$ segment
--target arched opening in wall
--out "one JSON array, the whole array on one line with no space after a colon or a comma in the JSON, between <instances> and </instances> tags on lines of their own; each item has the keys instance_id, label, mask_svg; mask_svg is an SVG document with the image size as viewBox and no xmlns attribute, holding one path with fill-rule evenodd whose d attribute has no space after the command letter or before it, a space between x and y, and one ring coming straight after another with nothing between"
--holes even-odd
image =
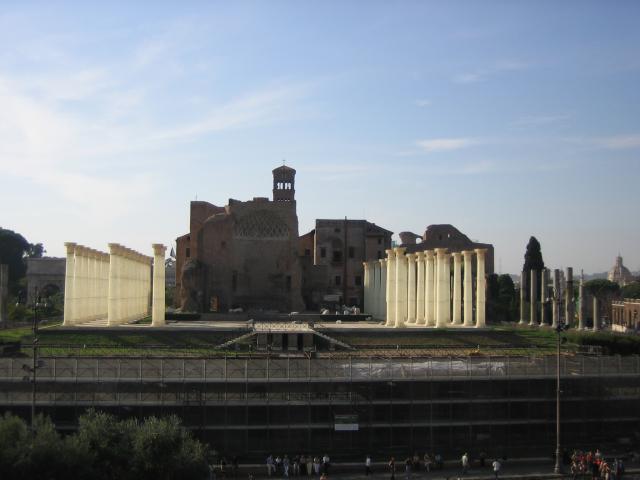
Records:
<instances>
[{"instance_id":1,"label":"arched opening in wall","mask_svg":"<svg viewBox=\"0 0 640 480\"><path fill-rule=\"evenodd\" d=\"M39 294L41 298L48 298L59 293L60 293L60 288L56 285L51 284L47 284L40 290Z\"/></svg>"}]
</instances>

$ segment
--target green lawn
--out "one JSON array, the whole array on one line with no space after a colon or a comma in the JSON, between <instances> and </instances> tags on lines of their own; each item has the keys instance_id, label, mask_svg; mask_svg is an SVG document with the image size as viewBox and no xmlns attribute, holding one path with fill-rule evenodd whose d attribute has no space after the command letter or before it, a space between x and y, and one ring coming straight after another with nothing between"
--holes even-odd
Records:
<instances>
[{"instance_id":1,"label":"green lawn","mask_svg":"<svg viewBox=\"0 0 640 480\"><path fill-rule=\"evenodd\" d=\"M440 355L473 353L522 355L535 353L546 354L556 352L556 335L553 330L514 326L501 326L486 330L470 331L448 330L399 330L393 329L364 334L360 332L345 332L338 329L322 329L323 333L356 347L362 353L396 348ZM208 355L225 353L212 348L247 332L244 330L220 332L140 329L140 331L102 331L98 328L85 331L69 330L54 325L41 328L39 334L39 342L42 354L55 355ZM586 332L570 331L563 335L569 340L563 347L564 352L576 351L580 345L593 345L601 347L604 353L625 355L640 354L640 337L602 332ZM33 333L29 327L0 330L0 343L19 342L23 344L22 353L30 354ZM228 353L237 353L234 349Z\"/></svg>"}]
</instances>

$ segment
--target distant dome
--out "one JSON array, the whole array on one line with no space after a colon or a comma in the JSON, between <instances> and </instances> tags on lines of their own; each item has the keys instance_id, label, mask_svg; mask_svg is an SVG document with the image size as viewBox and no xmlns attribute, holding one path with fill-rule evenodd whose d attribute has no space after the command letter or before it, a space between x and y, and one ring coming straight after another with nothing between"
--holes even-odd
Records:
<instances>
[{"instance_id":1,"label":"distant dome","mask_svg":"<svg viewBox=\"0 0 640 480\"><path fill-rule=\"evenodd\" d=\"M617 283L622 286L633 281L633 278L630 271L623 265L623 260L621 256L617 256L615 264L608 272L608 280Z\"/></svg>"}]
</instances>

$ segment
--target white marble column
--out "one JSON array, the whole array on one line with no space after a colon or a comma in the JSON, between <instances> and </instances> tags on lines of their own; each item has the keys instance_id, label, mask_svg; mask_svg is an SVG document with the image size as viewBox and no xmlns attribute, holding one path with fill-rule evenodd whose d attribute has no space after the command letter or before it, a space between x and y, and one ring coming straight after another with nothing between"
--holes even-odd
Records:
<instances>
[{"instance_id":1,"label":"white marble column","mask_svg":"<svg viewBox=\"0 0 640 480\"><path fill-rule=\"evenodd\" d=\"M476 249L475 251L477 255L477 279L476 286L477 290L476 295L476 328L484 328L486 325L486 282L485 259L486 249Z\"/></svg>"},{"instance_id":2,"label":"white marble column","mask_svg":"<svg viewBox=\"0 0 640 480\"><path fill-rule=\"evenodd\" d=\"M109 326L113 326L118 324L118 313L119 303L118 299L119 291L118 293L119 281L119 271L120 267L119 262L119 245L111 242L108 246L110 255L109 278L108 303L108 308L107 317Z\"/></svg>"},{"instance_id":3,"label":"white marble column","mask_svg":"<svg viewBox=\"0 0 640 480\"><path fill-rule=\"evenodd\" d=\"M598 331L600 326L599 323L600 323L599 316L599 308L598 299L594 294L593 299L593 331Z\"/></svg>"},{"instance_id":4,"label":"white marble column","mask_svg":"<svg viewBox=\"0 0 640 480\"><path fill-rule=\"evenodd\" d=\"M561 300L560 295L560 273L559 269L554 269L553 274L553 285L552 324L552 328L556 328L558 326L560 314L560 304Z\"/></svg>"},{"instance_id":5,"label":"white marble column","mask_svg":"<svg viewBox=\"0 0 640 480\"><path fill-rule=\"evenodd\" d=\"M473 327L473 268L472 264L473 251L463 251L462 253L464 260L464 327Z\"/></svg>"},{"instance_id":6,"label":"white marble column","mask_svg":"<svg viewBox=\"0 0 640 480\"><path fill-rule=\"evenodd\" d=\"M584 290L584 275L582 271L579 286L579 296L578 325L578 329L582 330L586 328L585 323L585 310L586 308Z\"/></svg>"},{"instance_id":7,"label":"white marble column","mask_svg":"<svg viewBox=\"0 0 640 480\"><path fill-rule=\"evenodd\" d=\"M364 299L363 306L363 313L368 314L372 313L370 306L372 293L370 289L371 285L371 273L369 270L369 266L368 262L363 262L363 276L364 274L363 283L363 295Z\"/></svg>"},{"instance_id":8,"label":"white marble column","mask_svg":"<svg viewBox=\"0 0 640 480\"><path fill-rule=\"evenodd\" d=\"M109 281L109 254L102 252L101 255L101 277L102 281L101 286L101 297L100 318L106 319L108 314L108 303Z\"/></svg>"},{"instance_id":9,"label":"white marble column","mask_svg":"<svg viewBox=\"0 0 640 480\"><path fill-rule=\"evenodd\" d=\"M395 282L396 286L395 303L396 307L395 324L396 329L405 327L407 315L407 279L408 269L407 258L405 254L406 249L403 247L395 247L395 259L396 275Z\"/></svg>"},{"instance_id":10,"label":"white marble column","mask_svg":"<svg viewBox=\"0 0 640 480\"><path fill-rule=\"evenodd\" d=\"M394 250L390 249L386 250L387 256L387 260L386 305L386 326L394 327L396 323L396 267L395 254Z\"/></svg>"},{"instance_id":11,"label":"white marble column","mask_svg":"<svg viewBox=\"0 0 640 480\"><path fill-rule=\"evenodd\" d=\"M371 262L371 281L372 295L370 303L371 313L371 318L378 318L378 311L377 311L379 291L379 261L375 260Z\"/></svg>"},{"instance_id":12,"label":"white marble column","mask_svg":"<svg viewBox=\"0 0 640 480\"><path fill-rule=\"evenodd\" d=\"M90 248L88 258L88 266L90 291L90 303L88 315L91 320L94 320L98 318L97 314L98 310L98 291L99 287L98 268L98 252Z\"/></svg>"},{"instance_id":13,"label":"white marble column","mask_svg":"<svg viewBox=\"0 0 640 480\"><path fill-rule=\"evenodd\" d=\"M446 248L435 248L437 265L437 288L436 293L437 297L436 304L436 327L440 328L444 328L448 326L451 320L450 303L450 266L449 255Z\"/></svg>"},{"instance_id":14,"label":"white marble column","mask_svg":"<svg viewBox=\"0 0 640 480\"><path fill-rule=\"evenodd\" d=\"M537 286L537 271L532 269L530 272L530 314L529 325L531 326L538 325L537 308L538 304L537 297L538 299Z\"/></svg>"},{"instance_id":15,"label":"white marble column","mask_svg":"<svg viewBox=\"0 0 640 480\"><path fill-rule=\"evenodd\" d=\"M153 270L153 286L152 319L152 326L160 326L165 325L165 257L166 247L161 244L153 244L154 257Z\"/></svg>"},{"instance_id":16,"label":"white marble column","mask_svg":"<svg viewBox=\"0 0 640 480\"><path fill-rule=\"evenodd\" d=\"M74 312L75 294L74 290L75 272L75 253L76 243L70 242L65 242L66 256L66 261L64 303L64 315L63 326L72 326L75 322Z\"/></svg>"},{"instance_id":17,"label":"white marble column","mask_svg":"<svg viewBox=\"0 0 640 480\"><path fill-rule=\"evenodd\" d=\"M527 271L523 270L520 277L520 317L519 324L524 326L527 322L526 316L527 316L526 294L527 288Z\"/></svg>"},{"instance_id":18,"label":"white marble column","mask_svg":"<svg viewBox=\"0 0 640 480\"><path fill-rule=\"evenodd\" d=\"M462 287L461 280L462 254L459 252L452 253L453 261L453 306L452 323L455 325L462 325Z\"/></svg>"},{"instance_id":19,"label":"white marble column","mask_svg":"<svg viewBox=\"0 0 640 480\"><path fill-rule=\"evenodd\" d=\"M436 318L435 314L436 308L436 298L435 294L436 290L436 279L435 275L436 273L434 252L428 249L425 253L425 324L429 327L435 327L436 323Z\"/></svg>"},{"instance_id":20,"label":"white marble column","mask_svg":"<svg viewBox=\"0 0 640 480\"><path fill-rule=\"evenodd\" d=\"M416 301L416 291L417 287L416 284L416 253L407 253L406 258L408 271L407 276L407 324L416 324L416 319L417 308Z\"/></svg>"},{"instance_id":21,"label":"white marble column","mask_svg":"<svg viewBox=\"0 0 640 480\"><path fill-rule=\"evenodd\" d=\"M416 286L416 324L423 326L425 325L425 252L416 252L417 285Z\"/></svg>"},{"instance_id":22,"label":"white marble column","mask_svg":"<svg viewBox=\"0 0 640 480\"><path fill-rule=\"evenodd\" d=\"M380 291L378 297L378 318L386 320L387 304L386 294L387 290L387 259L379 259L380 267Z\"/></svg>"},{"instance_id":23,"label":"white marble column","mask_svg":"<svg viewBox=\"0 0 640 480\"><path fill-rule=\"evenodd\" d=\"M546 326L546 313L545 313L547 301L548 293L548 270L545 268L541 270L541 281L540 304L540 326Z\"/></svg>"},{"instance_id":24,"label":"white marble column","mask_svg":"<svg viewBox=\"0 0 640 480\"><path fill-rule=\"evenodd\" d=\"M78 309L77 314L76 323L85 323L88 319L88 298L89 294L88 281L88 267L87 248L83 246L76 246L76 260L78 267L78 273L76 277L76 282L75 286L78 293L77 300Z\"/></svg>"}]
</instances>

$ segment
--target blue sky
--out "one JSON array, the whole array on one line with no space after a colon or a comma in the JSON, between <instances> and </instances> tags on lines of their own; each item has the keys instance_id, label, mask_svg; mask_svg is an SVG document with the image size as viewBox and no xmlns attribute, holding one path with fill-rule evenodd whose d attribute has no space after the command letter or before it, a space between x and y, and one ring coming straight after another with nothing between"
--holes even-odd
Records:
<instances>
[{"instance_id":1,"label":"blue sky","mask_svg":"<svg viewBox=\"0 0 640 480\"><path fill-rule=\"evenodd\" d=\"M43 242L50 255L62 255L64 241L74 241L101 249L115 241L148 253L152 242L168 243L188 230L188 203L195 198L217 204L271 194L271 169L285 161L298 170L296 183L300 234L312 229L315 218L366 218L397 233L406 229L421 234L429 223L451 223L473 239L495 244L497 271L519 272L528 237L536 235L549 267L571 266L590 272L608 270L619 251L630 269L640 269L640 91L640 2L537 1L375 2L4 2L0 3L0 226L22 232L31 242Z\"/></svg>"}]
</instances>

